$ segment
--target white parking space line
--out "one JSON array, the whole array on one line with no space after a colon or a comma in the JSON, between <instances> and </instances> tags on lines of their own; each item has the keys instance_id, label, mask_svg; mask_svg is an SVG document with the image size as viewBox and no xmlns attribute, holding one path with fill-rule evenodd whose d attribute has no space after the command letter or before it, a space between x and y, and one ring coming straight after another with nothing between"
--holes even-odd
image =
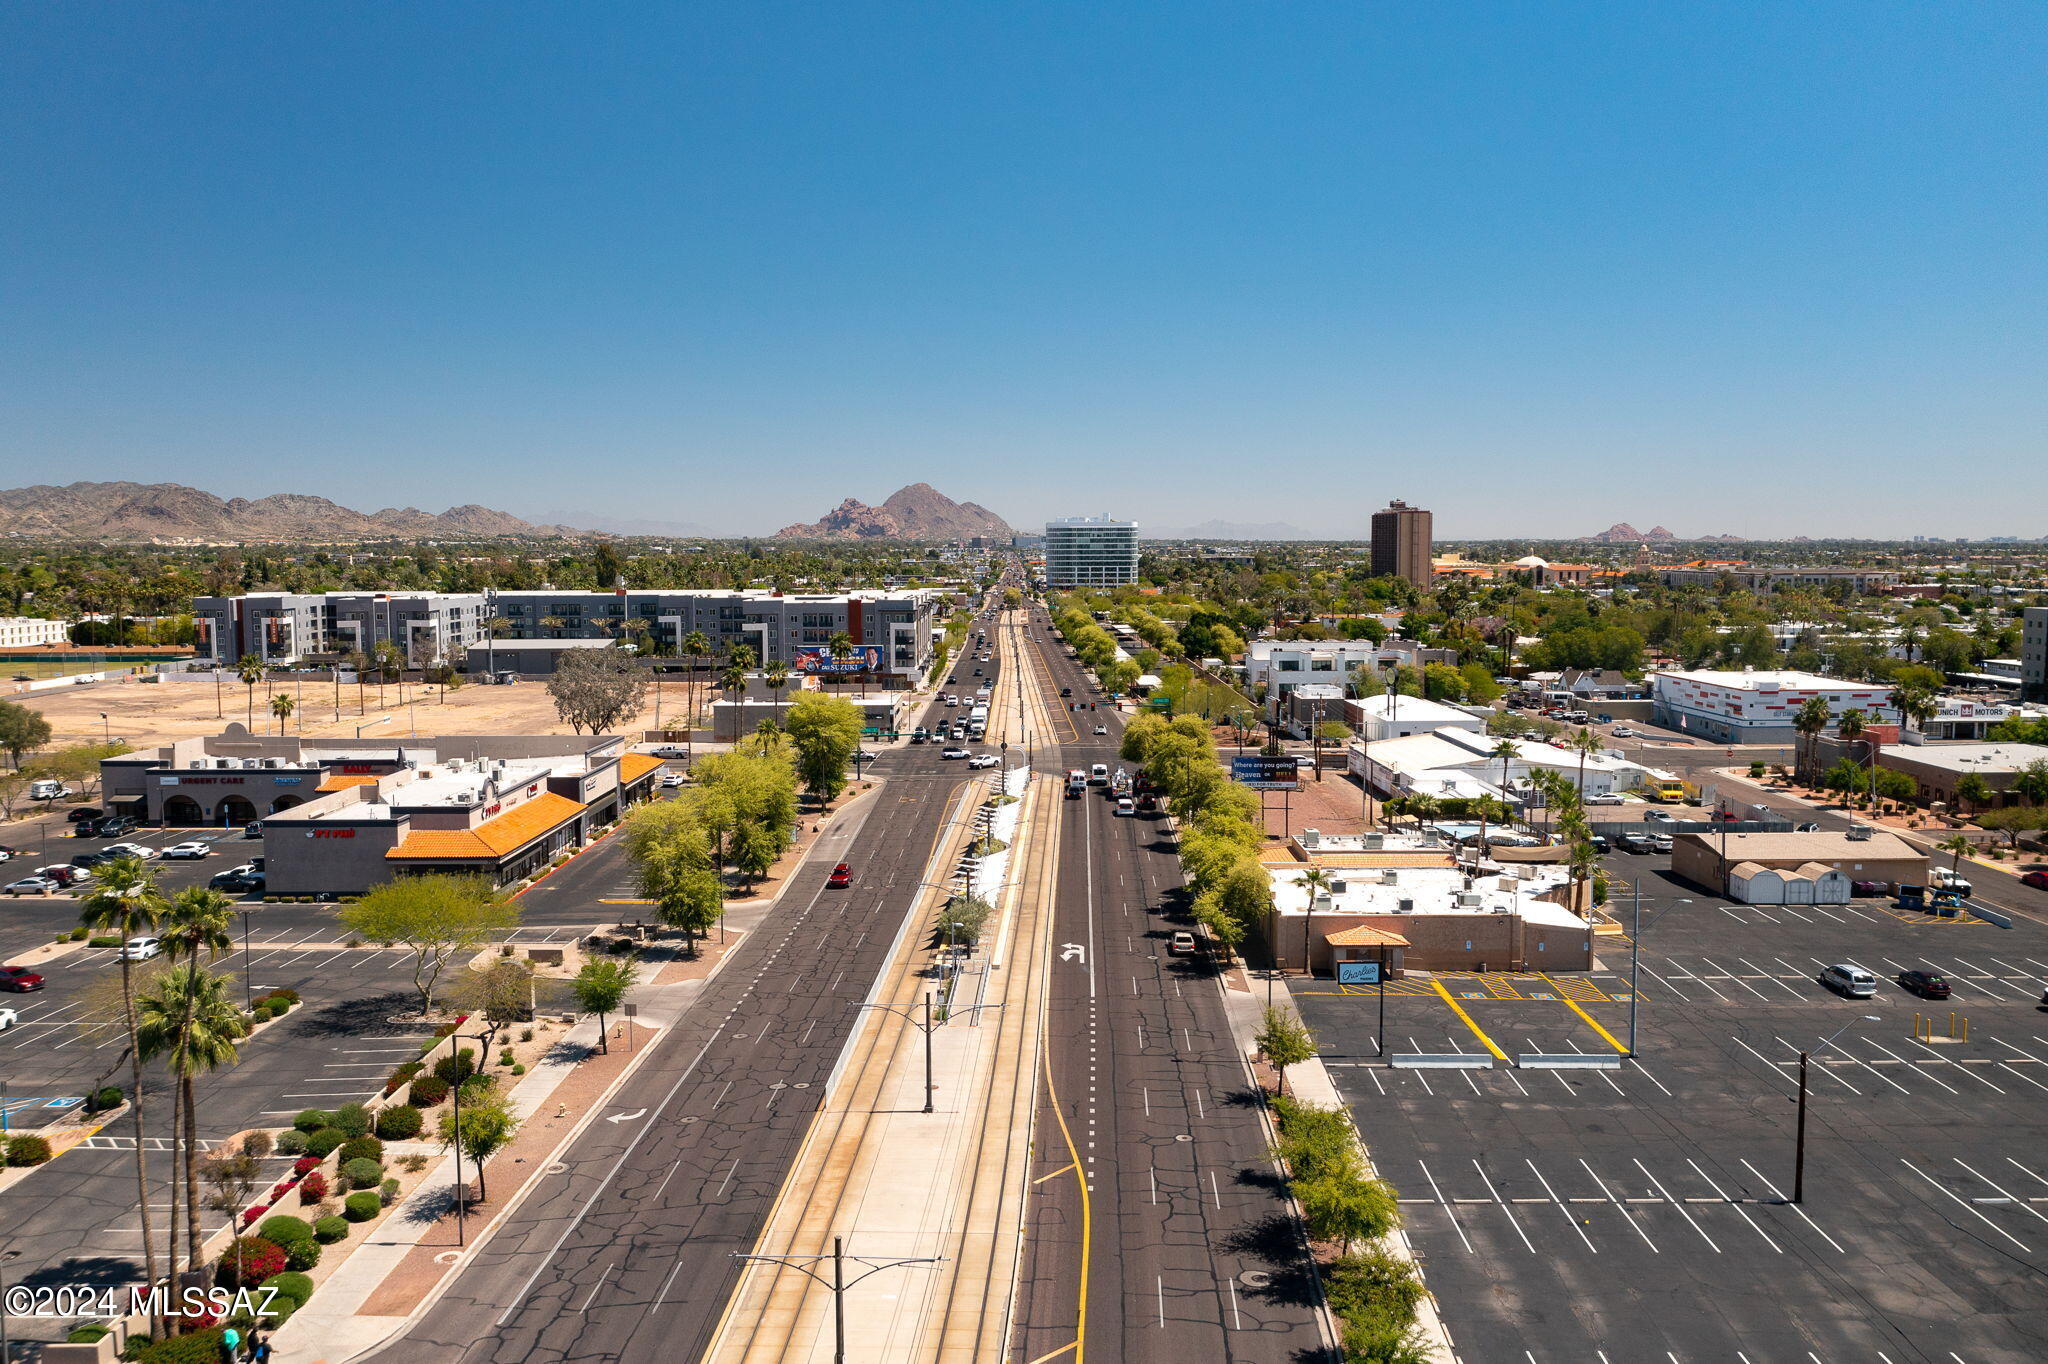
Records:
<instances>
[{"instance_id":1,"label":"white parking space line","mask_svg":"<svg viewBox=\"0 0 2048 1364\"><path fill-rule=\"evenodd\" d=\"M1596 1071L1600 1078L1606 1081L1618 1095L1626 1092L1605 1071ZM1567 1039L1574 1052L1581 1054L1587 1054L1575 1039ZM1532 1046L1532 1051L1536 1049Z\"/></svg>"},{"instance_id":2,"label":"white parking space line","mask_svg":"<svg viewBox=\"0 0 2048 1364\"><path fill-rule=\"evenodd\" d=\"M1594 1171L1584 1159L1580 1157L1579 1162L1600 1191L1637 1232L1654 1253L1662 1253L1656 1245L1628 1211L1626 1206Z\"/></svg>"},{"instance_id":3,"label":"white parking space line","mask_svg":"<svg viewBox=\"0 0 2048 1364\"><path fill-rule=\"evenodd\" d=\"M1938 1192L1956 1203L2025 1253L2031 1253L2029 1247L1991 1220L1969 1202L1945 1187L1910 1161L1901 1158L1901 1163Z\"/></svg>"},{"instance_id":4,"label":"white parking space line","mask_svg":"<svg viewBox=\"0 0 2048 1364\"><path fill-rule=\"evenodd\" d=\"M1690 979L1703 986L1723 1002L1731 1002L1730 998L1706 980L1698 976L1675 959L1669 959L1670 964L1684 973L1685 978Z\"/></svg>"},{"instance_id":5,"label":"white parking space line","mask_svg":"<svg viewBox=\"0 0 2048 1364\"><path fill-rule=\"evenodd\" d=\"M1472 1163L1496 1204L1503 1211L1530 1253L1535 1254L1535 1247L1521 1227L1509 1206L1494 1187L1477 1160L1473 1159Z\"/></svg>"},{"instance_id":6,"label":"white parking space line","mask_svg":"<svg viewBox=\"0 0 2048 1364\"><path fill-rule=\"evenodd\" d=\"M2048 986L2048 979L2024 968L1998 958L1993 958L1994 962L2020 976L2028 979L2038 986Z\"/></svg>"},{"instance_id":7,"label":"white parking space line","mask_svg":"<svg viewBox=\"0 0 2048 1364\"><path fill-rule=\"evenodd\" d=\"M1680 1002L1690 1002L1690 997L1681 991L1668 979L1655 970L1654 966L1647 963L1642 963L1642 968L1655 978L1663 988L1670 990Z\"/></svg>"},{"instance_id":8,"label":"white parking space line","mask_svg":"<svg viewBox=\"0 0 2048 1364\"><path fill-rule=\"evenodd\" d=\"M1952 1157L1955 1163L1993 1188L2003 1197L2038 1220L2048 1222L2048 1216L2032 1206L2026 1199L2014 1195L1960 1159Z\"/></svg>"},{"instance_id":9,"label":"white parking space line","mask_svg":"<svg viewBox=\"0 0 2048 1364\"><path fill-rule=\"evenodd\" d=\"M1775 1252L1782 1254L1784 1249L1772 1238L1764 1230L1738 1201L1730 1197L1713 1181L1696 1161L1688 1158L1687 1163L1691 1165L1717 1196L1734 1208L1741 1215Z\"/></svg>"},{"instance_id":10,"label":"white parking space line","mask_svg":"<svg viewBox=\"0 0 2048 1364\"><path fill-rule=\"evenodd\" d=\"M1877 917L1847 905L1837 907L1847 913L1873 923L1879 922Z\"/></svg>"},{"instance_id":11,"label":"white parking space line","mask_svg":"<svg viewBox=\"0 0 2048 1364\"><path fill-rule=\"evenodd\" d=\"M1701 959L1713 970L1721 973L1723 977L1748 990L1758 998L1768 1001L1768 997L1744 980L1723 968L1705 957Z\"/></svg>"},{"instance_id":12,"label":"white parking space line","mask_svg":"<svg viewBox=\"0 0 2048 1364\"><path fill-rule=\"evenodd\" d=\"M1991 981L2004 989L2010 990L2024 998L2028 992L2020 990L2008 982L1998 978L1995 972L1990 972L1979 966L1960 958L1956 958L1957 964L1977 973L1982 979ZM1990 993L1987 987L1980 986L1979 988L1986 988L1986 992ZM2003 995L1993 997L2003 998Z\"/></svg>"},{"instance_id":13,"label":"white parking space line","mask_svg":"<svg viewBox=\"0 0 2048 1364\"><path fill-rule=\"evenodd\" d=\"M1591 1253L1597 1254L1598 1250L1585 1231L1578 1218L1574 1217L1570 1208L1560 1199L1547 1179L1533 1161L1524 1159L1541 1184L1551 1200Z\"/></svg>"},{"instance_id":14,"label":"white parking space line","mask_svg":"<svg viewBox=\"0 0 2048 1364\"><path fill-rule=\"evenodd\" d=\"M1860 1096L1861 1092L1822 1060L1818 1060L1809 1067L1813 1071L1828 1076ZM1795 1064L1798 1048L1781 1037L1774 1035L1774 1040L1795 1054L1794 1061L1782 1063L1788 1065Z\"/></svg>"},{"instance_id":15,"label":"white parking space line","mask_svg":"<svg viewBox=\"0 0 2048 1364\"><path fill-rule=\"evenodd\" d=\"M1675 1097L1671 1091L1663 1085L1661 1081L1641 1063L1638 1058L1627 1058L1628 1064L1632 1065L1654 1084L1668 1097Z\"/></svg>"},{"instance_id":16,"label":"white parking space line","mask_svg":"<svg viewBox=\"0 0 2048 1364\"><path fill-rule=\"evenodd\" d=\"M1445 1198L1432 1173L1424 1162L1418 1161L1437 1201L1448 1217L1453 1227L1457 1232L1468 1253L1473 1253L1473 1248L1462 1227L1450 1202Z\"/></svg>"},{"instance_id":17,"label":"white parking space line","mask_svg":"<svg viewBox=\"0 0 2048 1364\"><path fill-rule=\"evenodd\" d=\"M1638 1158L1632 1158L1633 1163L1639 1168L1668 1203L1676 1209L1701 1236L1715 1253L1721 1253L1720 1248L1698 1223L1683 1203L1674 1198L1642 1161Z\"/></svg>"},{"instance_id":18,"label":"white parking space line","mask_svg":"<svg viewBox=\"0 0 2048 1364\"><path fill-rule=\"evenodd\" d=\"M1930 1047L1915 1040L1910 1040L1910 1044L1917 1047L1943 1063L1953 1065L1964 1073L1984 1083L1995 1091L2003 1094L2008 1092L1972 1068L1964 1066Z\"/></svg>"},{"instance_id":19,"label":"white parking space line","mask_svg":"<svg viewBox=\"0 0 2048 1364\"><path fill-rule=\"evenodd\" d=\"M1738 1036L1730 1038L1764 1064L1771 1074L1784 1081L1796 1089L1797 1081L1786 1074L1781 1067L1782 1063L1776 1062L1764 1055Z\"/></svg>"},{"instance_id":20,"label":"white parking space line","mask_svg":"<svg viewBox=\"0 0 2048 1364\"><path fill-rule=\"evenodd\" d=\"M1762 977L1772 982L1792 996L1796 1000L1803 1000L1807 997L1795 990L1774 973L1770 972L1743 958L1737 958L1740 962Z\"/></svg>"},{"instance_id":21,"label":"white parking space line","mask_svg":"<svg viewBox=\"0 0 2048 1364\"><path fill-rule=\"evenodd\" d=\"M1787 1203L1783 1192L1746 1158L1741 1158L1741 1162L1780 1203L1790 1207L1818 1234L1840 1253L1846 1253L1846 1249L1827 1234L1805 1211L1800 1205Z\"/></svg>"},{"instance_id":22,"label":"white parking space line","mask_svg":"<svg viewBox=\"0 0 2048 1364\"><path fill-rule=\"evenodd\" d=\"M1885 1047L1871 1038L1863 1036L1860 1040L1880 1051L1909 1070L1929 1080L1953 1094L1959 1094L1958 1090L1947 1084L1937 1076Z\"/></svg>"}]
</instances>

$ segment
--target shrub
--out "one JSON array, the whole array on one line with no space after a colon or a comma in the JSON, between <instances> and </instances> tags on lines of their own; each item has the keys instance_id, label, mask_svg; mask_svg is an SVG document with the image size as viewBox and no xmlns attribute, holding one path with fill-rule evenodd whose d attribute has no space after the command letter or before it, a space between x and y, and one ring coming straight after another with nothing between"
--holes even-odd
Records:
<instances>
[{"instance_id":1,"label":"shrub","mask_svg":"<svg viewBox=\"0 0 2048 1364\"><path fill-rule=\"evenodd\" d=\"M508 1067L513 1064L514 1058L513 1048L507 1046L501 1048L498 1060L498 1065Z\"/></svg>"},{"instance_id":2,"label":"shrub","mask_svg":"<svg viewBox=\"0 0 2048 1364\"><path fill-rule=\"evenodd\" d=\"M143 1345L135 1354L123 1356L140 1364L211 1364L223 1357L222 1333L220 1327L210 1327Z\"/></svg>"},{"instance_id":3,"label":"shrub","mask_svg":"<svg viewBox=\"0 0 2048 1364\"><path fill-rule=\"evenodd\" d=\"M88 947L98 949L119 947L122 941L120 937L102 935L88 938Z\"/></svg>"},{"instance_id":4,"label":"shrub","mask_svg":"<svg viewBox=\"0 0 2048 1364\"><path fill-rule=\"evenodd\" d=\"M529 1042L533 1040L534 1034L534 1029L530 1027L526 1027L521 1029L519 1036L520 1042Z\"/></svg>"},{"instance_id":5,"label":"shrub","mask_svg":"<svg viewBox=\"0 0 2048 1364\"><path fill-rule=\"evenodd\" d=\"M92 1111L97 1112L107 1111L120 1105L124 1098L123 1091L117 1086L105 1086L94 1091L88 1103Z\"/></svg>"},{"instance_id":6,"label":"shrub","mask_svg":"<svg viewBox=\"0 0 2048 1364\"><path fill-rule=\"evenodd\" d=\"M53 1153L47 1139L33 1135L17 1135L7 1139L5 1156L6 1164L11 1167L32 1166L47 1162Z\"/></svg>"},{"instance_id":7,"label":"shrub","mask_svg":"<svg viewBox=\"0 0 2048 1364\"><path fill-rule=\"evenodd\" d=\"M309 1235L305 1240L291 1242L284 1247L288 1269L298 1271L309 1271L317 1265L322 1253L323 1246Z\"/></svg>"},{"instance_id":8,"label":"shrub","mask_svg":"<svg viewBox=\"0 0 2048 1364\"><path fill-rule=\"evenodd\" d=\"M368 1159L381 1162L383 1155L383 1143L375 1136L359 1135L352 1138L339 1149L338 1161L344 1164L359 1159Z\"/></svg>"},{"instance_id":9,"label":"shrub","mask_svg":"<svg viewBox=\"0 0 2048 1364\"><path fill-rule=\"evenodd\" d=\"M400 1182L395 1178L387 1178L381 1184L379 1190L381 1203L387 1207L396 1202L400 1192Z\"/></svg>"},{"instance_id":10,"label":"shrub","mask_svg":"<svg viewBox=\"0 0 2048 1364\"><path fill-rule=\"evenodd\" d=\"M353 1189L374 1188L383 1177L383 1168L380 1162L367 1158L358 1158L347 1161L343 1166L341 1172Z\"/></svg>"},{"instance_id":11,"label":"shrub","mask_svg":"<svg viewBox=\"0 0 2048 1364\"><path fill-rule=\"evenodd\" d=\"M396 1105L380 1112L377 1117L376 1130L377 1136L386 1140L408 1140L419 1135L424 1125L419 1109L410 1105Z\"/></svg>"},{"instance_id":12,"label":"shrub","mask_svg":"<svg viewBox=\"0 0 2048 1364\"><path fill-rule=\"evenodd\" d=\"M74 1328L67 1337L66 1343L87 1344L96 1342L109 1333L109 1328L101 1323L93 1322Z\"/></svg>"},{"instance_id":13,"label":"shrub","mask_svg":"<svg viewBox=\"0 0 2048 1364\"><path fill-rule=\"evenodd\" d=\"M286 1245L293 1241L311 1239L312 1235L311 1225L299 1217L281 1214L272 1216L264 1220L255 1235L280 1245Z\"/></svg>"},{"instance_id":14,"label":"shrub","mask_svg":"<svg viewBox=\"0 0 2048 1364\"><path fill-rule=\"evenodd\" d=\"M410 1096L412 1104L420 1108L432 1108L446 1100L450 1091L450 1085L436 1076L426 1075L413 1080Z\"/></svg>"},{"instance_id":15,"label":"shrub","mask_svg":"<svg viewBox=\"0 0 2048 1364\"><path fill-rule=\"evenodd\" d=\"M271 998L283 998L290 1003L295 1004L299 1002L301 997L299 992L295 988L289 987L280 987L271 991Z\"/></svg>"},{"instance_id":16,"label":"shrub","mask_svg":"<svg viewBox=\"0 0 2048 1364\"><path fill-rule=\"evenodd\" d=\"M307 1150L308 1139L306 1134L295 1129L284 1131L276 1140L275 1149L279 1155L299 1155Z\"/></svg>"},{"instance_id":17,"label":"shrub","mask_svg":"<svg viewBox=\"0 0 2048 1364\"><path fill-rule=\"evenodd\" d=\"M1274 1153L1287 1164L1293 1180L1312 1180L1328 1174L1354 1172L1358 1162L1349 1124L1341 1110L1320 1107L1290 1099L1277 1098L1273 1102L1282 1137Z\"/></svg>"},{"instance_id":18,"label":"shrub","mask_svg":"<svg viewBox=\"0 0 2048 1364\"><path fill-rule=\"evenodd\" d=\"M68 935L69 940L74 941L83 941L89 936L89 930L82 926L77 928L72 929Z\"/></svg>"},{"instance_id":19,"label":"shrub","mask_svg":"<svg viewBox=\"0 0 2048 1364\"><path fill-rule=\"evenodd\" d=\"M387 1079L384 1088L384 1093L388 1095L394 1092L408 1081L419 1075L423 1068L421 1062L410 1062L396 1068Z\"/></svg>"},{"instance_id":20,"label":"shrub","mask_svg":"<svg viewBox=\"0 0 2048 1364\"><path fill-rule=\"evenodd\" d=\"M490 1096L496 1088L496 1077L484 1074L476 1074L463 1081L459 1088L460 1098L465 1103L481 1102Z\"/></svg>"},{"instance_id":21,"label":"shrub","mask_svg":"<svg viewBox=\"0 0 2048 1364\"><path fill-rule=\"evenodd\" d=\"M319 1158L308 1156L300 1156L294 1161L293 1170L294 1175L302 1177L317 1169L322 1162Z\"/></svg>"},{"instance_id":22,"label":"shrub","mask_svg":"<svg viewBox=\"0 0 2048 1364\"><path fill-rule=\"evenodd\" d=\"M293 1125L295 1129L309 1136L325 1128L333 1126L333 1115L326 1110L316 1109L302 1110L295 1118Z\"/></svg>"},{"instance_id":23,"label":"shrub","mask_svg":"<svg viewBox=\"0 0 2048 1364\"><path fill-rule=\"evenodd\" d=\"M348 1221L355 1222L367 1221L377 1216L381 1208L381 1200L375 1192L359 1192L350 1194L345 1201L343 1215Z\"/></svg>"},{"instance_id":24,"label":"shrub","mask_svg":"<svg viewBox=\"0 0 2048 1364\"><path fill-rule=\"evenodd\" d=\"M522 1063L515 1063L511 1068L511 1073L515 1076L522 1076L527 1073L527 1067Z\"/></svg>"},{"instance_id":25,"label":"shrub","mask_svg":"<svg viewBox=\"0 0 2048 1364\"><path fill-rule=\"evenodd\" d=\"M366 1106L360 1103L350 1103L335 1111L332 1125L345 1133L351 1138L362 1138L371 1130L372 1117Z\"/></svg>"},{"instance_id":26,"label":"shrub","mask_svg":"<svg viewBox=\"0 0 2048 1364\"><path fill-rule=\"evenodd\" d=\"M328 1127L316 1132L307 1139L306 1154L324 1158L336 1150L348 1139L345 1133L336 1128Z\"/></svg>"},{"instance_id":27,"label":"shrub","mask_svg":"<svg viewBox=\"0 0 2048 1364\"><path fill-rule=\"evenodd\" d=\"M302 1204L317 1205L328 1196L329 1186L326 1175L315 1170L304 1177L300 1186L300 1197Z\"/></svg>"},{"instance_id":28,"label":"shrub","mask_svg":"<svg viewBox=\"0 0 2048 1364\"><path fill-rule=\"evenodd\" d=\"M219 1281L224 1287L235 1288L258 1284L287 1268L284 1248L260 1237L246 1236L240 1238L223 1253L217 1268Z\"/></svg>"},{"instance_id":29,"label":"shrub","mask_svg":"<svg viewBox=\"0 0 2048 1364\"><path fill-rule=\"evenodd\" d=\"M1427 1358L1427 1354L1414 1354L1413 1323L1424 1289L1411 1263L1375 1249L1344 1257L1331 1265L1325 1279L1329 1306L1344 1320L1343 1343L1348 1357L1369 1360L1401 1361Z\"/></svg>"},{"instance_id":30,"label":"shrub","mask_svg":"<svg viewBox=\"0 0 2048 1364\"><path fill-rule=\"evenodd\" d=\"M443 1057L434 1065L434 1073L437 1078L450 1085L458 1084L473 1075L476 1069L474 1052L465 1048L450 1056Z\"/></svg>"},{"instance_id":31,"label":"shrub","mask_svg":"<svg viewBox=\"0 0 2048 1364\"><path fill-rule=\"evenodd\" d=\"M334 1243L346 1238L349 1231L349 1224L345 1218L338 1216L328 1216L318 1219L314 1224L315 1239L322 1243Z\"/></svg>"},{"instance_id":32,"label":"shrub","mask_svg":"<svg viewBox=\"0 0 2048 1364\"><path fill-rule=\"evenodd\" d=\"M285 1272L272 1276L263 1283L263 1287L275 1289L278 1298L288 1298L298 1305L303 1305L313 1293L315 1287L307 1274L296 1272Z\"/></svg>"}]
</instances>

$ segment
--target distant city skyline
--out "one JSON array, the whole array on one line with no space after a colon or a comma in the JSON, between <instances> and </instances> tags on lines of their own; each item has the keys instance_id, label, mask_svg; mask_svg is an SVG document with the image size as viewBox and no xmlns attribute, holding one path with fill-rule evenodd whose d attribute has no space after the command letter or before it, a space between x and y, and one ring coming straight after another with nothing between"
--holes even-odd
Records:
<instances>
[{"instance_id":1,"label":"distant city skyline","mask_svg":"<svg viewBox=\"0 0 2048 1364\"><path fill-rule=\"evenodd\" d=\"M351 506L488 504L537 521L572 513L756 534L921 480L1027 528L1083 505L1165 528L1221 519L1359 539L1390 496L1433 509L1441 539L1578 537L1623 520L1692 536L2036 537L2048 532L2048 130L2038 78L2048 14L2040 5L1408 6L751 6L731 13L661 7L323 10L226 2L207 6L14 6L0 13L0 84L13 174L0 207L0 482L176 481L234 496L312 492Z\"/></svg>"}]
</instances>

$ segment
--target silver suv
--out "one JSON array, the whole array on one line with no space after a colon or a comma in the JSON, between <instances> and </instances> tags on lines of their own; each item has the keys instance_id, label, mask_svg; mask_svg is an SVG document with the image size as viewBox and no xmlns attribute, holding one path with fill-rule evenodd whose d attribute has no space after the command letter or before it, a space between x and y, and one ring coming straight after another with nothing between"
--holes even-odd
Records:
<instances>
[{"instance_id":1,"label":"silver suv","mask_svg":"<svg viewBox=\"0 0 2048 1364\"><path fill-rule=\"evenodd\" d=\"M1850 964L1834 964L1826 967L1818 974L1817 980L1829 988L1849 998L1873 998L1876 992L1878 979L1872 973Z\"/></svg>"}]
</instances>

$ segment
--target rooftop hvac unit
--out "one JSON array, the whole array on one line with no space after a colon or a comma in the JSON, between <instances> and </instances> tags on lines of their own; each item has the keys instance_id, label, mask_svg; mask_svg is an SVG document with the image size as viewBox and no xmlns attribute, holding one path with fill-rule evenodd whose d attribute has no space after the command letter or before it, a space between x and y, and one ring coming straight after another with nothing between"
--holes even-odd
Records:
<instances>
[{"instance_id":1,"label":"rooftop hvac unit","mask_svg":"<svg viewBox=\"0 0 2048 1364\"><path fill-rule=\"evenodd\" d=\"M1382 884L1389 885L1394 885L1399 883L1399 874L1397 870L1391 869L1387 869L1382 872L1381 877Z\"/></svg>"},{"instance_id":2,"label":"rooftop hvac unit","mask_svg":"<svg viewBox=\"0 0 2048 1364\"><path fill-rule=\"evenodd\" d=\"M1304 828L1298 836L1298 840L1303 848L1312 850L1319 847L1321 838L1319 830L1312 828Z\"/></svg>"},{"instance_id":3,"label":"rooftop hvac unit","mask_svg":"<svg viewBox=\"0 0 2048 1364\"><path fill-rule=\"evenodd\" d=\"M1847 832L1847 839L1854 841L1868 841L1873 835L1874 831L1870 826L1860 825L1852 825Z\"/></svg>"},{"instance_id":4,"label":"rooftop hvac unit","mask_svg":"<svg viewBox=\"0 0 2048 1364\"><path fill-rule=\"evenodd\" d=\"M280 768L283 764L281 759L277 758L266 758L262 760L262 764L265 768L272 769Z\"/></svg>"},{"instance_id":5,"label":"rooftop hvac unit","mask_svg":"<svg viewBox=\"0 0 2048 1364\"><path fill-rule=\"evenodd\" d=\"M1412 898L1403 898L1398 900L1397 905L1397 913L1414 913L1414 902Z\"/></svg>"},{"instance_id":6,"label":"rooftop hvac unit","mask_svg":"<svg viewBox=\"0 0 2048 1364\"><path fill-rule=\"evenodd\" d=\"M1384 850L1384 835L1376 832L1366 833L1362 837L1362 846L1364 850L1371 851Z\"/></svg>"},{"instance_id":7,"label":"rooftop hvac unit","mask_svg":"<svg viewBox=\"0 0 2048 1364\"><path fill-rule=\"evenodd\" d=\"M1479 908L1483 897L1477 892L1458 892L1455 897L1455 904L1460 908Z\"/></svg>"}]
</instances>

